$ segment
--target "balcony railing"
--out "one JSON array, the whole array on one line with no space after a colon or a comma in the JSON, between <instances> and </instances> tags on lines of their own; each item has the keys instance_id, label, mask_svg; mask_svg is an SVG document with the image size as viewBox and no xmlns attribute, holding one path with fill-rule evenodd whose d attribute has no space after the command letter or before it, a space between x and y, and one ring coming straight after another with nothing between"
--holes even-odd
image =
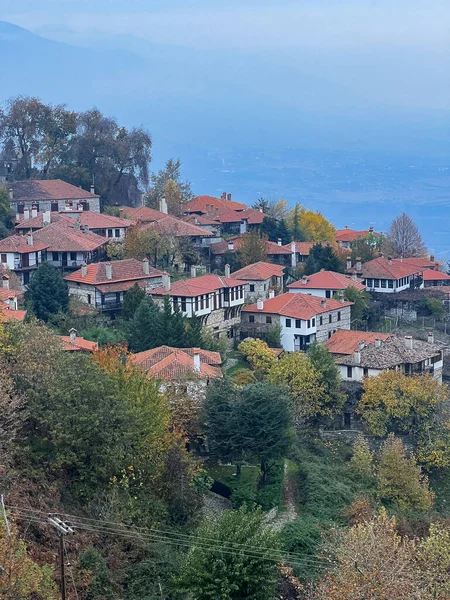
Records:
<instances>
[{"instance_id":1,"label":"balcony railing","mask_svg":"<svg viewBox=\"0 0 450 600\"><path fill-rule=\"evenodd\" d=\"M102 304L98 303L97 305L96 303L96 308L102 311L118 310L122 309L123 302L119 301L114 301L116 302L106 302Z\"/></svg>"}]
</instances>

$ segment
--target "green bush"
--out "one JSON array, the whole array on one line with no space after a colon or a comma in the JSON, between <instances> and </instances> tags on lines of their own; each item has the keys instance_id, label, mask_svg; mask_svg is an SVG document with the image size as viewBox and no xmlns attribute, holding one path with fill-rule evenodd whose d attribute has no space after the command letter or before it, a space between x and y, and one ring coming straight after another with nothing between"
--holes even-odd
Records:
<instances>
[{"instance_id":1,"label":"green bush","mask_svg":"<svg viewBox=\"0 0 450 600\"><path fill-rule=\"evenodd\" d=\"M307 515L302 515L295 520L287 524L283 529L281 533L281 538L284 549L288 552L297 554L303 557L312 557L316 556L322 544L322 534L320 525L316 519ZM296 574L303 579L311 579L317 574L315 567L308 566L306 567L296 567Z\"/></svg>"}]
</instances>

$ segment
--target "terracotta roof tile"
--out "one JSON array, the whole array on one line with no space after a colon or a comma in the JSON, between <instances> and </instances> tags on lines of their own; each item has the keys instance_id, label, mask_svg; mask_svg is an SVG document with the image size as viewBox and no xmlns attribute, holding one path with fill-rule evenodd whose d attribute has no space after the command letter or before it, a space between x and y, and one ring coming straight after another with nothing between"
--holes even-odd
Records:
<instances>
[{"instance_id":1,"label":"terracotta roof tile","mask_svg":"<svg viewBox=\"0 0 450 600\"><path fill-rule=\"evenodd\" d=\"M4 301L15 298L21 298L24 296L24 292L4 288L0 288L0 301L4 302Z\"/></svg>"},{"instance_id":2,"label":"terracotta roof tile","mask_svg":"<svg viewBox=\"0 0 450 600\"><path fill-rule=\"evenodd\" d=\"M370 234L377 236L379 236L382 234L372 231L374 230L365 230L359 231L351 229L347 227L340 230L336 230L335 235L335 240L338 242L351 242L357 239L366 237Z\"/></svg>"},{"instance_id":3,"label":"terracotta roof tile","mask_svg":"<svg viewBox=\"0 0 450 600\"><path fill-rule=\"evenodd\" d=\"M295 249L296 253L302 256L309 256L309 255L311 248L316 244L313 242L297 242L299 241L293 243L295 243ZM291 247L291 243L290 243L283 246L291 251Z\"/></svg>"},{"instance_id":4,"label":"terracotta roof tile","mask_svg":"<svg viewBox=\"0 0 450 600\"><path fill-rule=\"evenodd\" d=\"M112 270L112 279L107 279L106 274L106 265L109 263L101 262L87 265L87 273L83 278L82 273L82 269L77 270L65 277L65 280L70 281L83 283L97 286L103 284L110 286L119 282L131 282L134 284L136 280L156 278L162 276L163 272L159 270L149 266L149 275L144 274L143 263L135 259L125 259L111 262Z\"/></svg>"},{"instance_id":5,"label":"terracotta roof tile","mask_svg":"<svg viewBox=\"0 0 450 600\"><path fill-rule=\"evenodd\" d=\"M242 308L242 312L276 314L293 318L306 320L311 318L318 314L340 309L344 307L351 306L353 302L342 302L331 299L324 299L317 296L293 293L288 292L264 301L262 310L258 310L257 303Z\"/></svg>"},{"instance_id":6,"label":"terracotta roof tile","mask_svg":"<svg viewBox=\"0 0 450 600\"><path fill-rule=\"evenodd\" d=\"M359 282L354 280L350 276L335 272L329 271L321 271L305 277L298 281L288 285L288 289L300 290L303 289L319 289L342 290L353 287L360 291L365 290L365 286Z\"/></svg>"},{"instance_id":7,"label":"terracotta roof tile","mask_svg":"<svg viewBox=\"0 0 450 600\"><path fill-rule=\"evenodd\" d=\"M147 223L159 220L167 216L167 214L144 206L142 207L133 208L129 207L124 207L124 213L125 217L134 221L140 221L143 223Z\"/></svg>"},{"instance_id":8,"label":"terracotta roof tile","mask_svg":"<svg viewBox=\"0 0 450 600\"><path fill-rule=\"evenodd\" d=\"M38 240L35 236L37 232L35 232L32 237L33 242L31 246L28 243L28 236L20 235L12 235L1 240L0 241L0 252L5 253L20 253L22 254L44 250L49 247L49 244L41 240Z\"/></svg>"},{"instance_id":9,"label":"terracotta roof tile","mask_svg":"<svg viewBox=\"0 0 450 600\"><path fill-rule=\"evenodd\" d=\"M211 231L195 225L193 225L182 220L166 214L164 217L156 221L144 224L140 228L141 230L154 229L158 231L159 233L173 235L176 237L209 237L214 235Z\"/></svg>"},{"instance_id":10,"label":"terracotta roof tile","mask_svg":"<svg viewBox=\"0 0 450 600\"><path fill-rule=\"evenodd\" d=\"M423 267L419 267L401 259L393 259L390 261L384 257L379 257L368 262L362 264L361 274L363 278L396 279L400 279L407 276L419 273L423 271Z\"/></svg>"},{"instance_id":11,"label":"terracotta roof tile","mask_svg":"<svg viewBox=\"0 0 450 600\"><path fill-rule=\"evenodd\" d=\"M184 212L187 213L195 212L208 213L215 209L216 210L226 208L234 210L244 210L248 208L245 204L205 195L201 195L194 198L184 204Z\"/></svg>"},{"instance_id":12,"label":"terracotta roof tile","mask_svg":"<svg viewBox=\"0 0 450 600\"><path fill-rule=\"evenodd\" d=\"M53 223L33 233L33 238L37 241L45 244L49 251L74 252L87 252L92 251L104 245L109 241L105 238L94 233L73 229L62 222L57 223Z\"/></svg>"},{"instance_id":13,"label":"terracotta roof tile","mask_svg":"<svg viewBox=\"0 0 450 600\"><path fill-rule=\"evenodd\" d=\"M290 255L292 254L291 250L290 245L286 246L281 246L274 242L268 241L266 243L266 251L268 255Z\"/></svg>"},{"instance_id":14,"label":"terracotta roof tile","mask_svg":"<svg viewBox=\"0 0 450 600\"><path fill-rule=\"evenodd\" d=\"M235 210L227 208L218 211L216 219L221 223L240 223L243 219L247 220L249 225L256 225L262 223L265 215L259 211L250 208L240 211Z\"/></svg>"},{"instance_id":15,"label":"terracotta roof tile","mask_svg":"<svg viewBox=\"0 0 450 600\"><path fill-rule=\"evenodd\" d=\"M43 213L38 213L38 215L27 220L24 219L22 214L20 221L16 224L15 229L18 230L25 231L29 229L40 229L44 227L43 218ZM57 212L50 212L50 223L59 222L67 222L68 225L70 225L70 217Z\"/></svg>"},{"instance_id":16,"label":"terracotta roof tile","mask_svg":"<svg viewBox=\"0 0 450 600\"><path fill-rule=\"evenodd\" d=\"M221 255L230 252L234 252L239 250L240 245L247 234L242 234L240 235L232 236L225 240L220 242L214 243L209 246L211 253L215 255ZM279 246L276 242L266 241L266 249L267 255L291 255L291 249L289 244L285 246ZM228 244L232 242L234 246L233 250L228 250Z\"/></svg>"},{"instance_id":17,"label":"terracotta roof tile","mask_svg":"<svg viewBox=\"0 0 450 600\"><path fill-rule=\"evenodd\" d=\"M377 338L383 341L389 339L389 334L387 334L376 332L369 332L350 330L341 330L336 331L323 345L333 354L341 354L350 355L357 350L360 342L364 342L366 345L374 343Z\"/></svg>"},{"instance_id":18,"label":"terracotta roof tile","mask_svg":"<svg viewBox=\"0 0 450 600\"><path fill-rule=\"evenodd\" d=\"M222 377L222 372L218 367L221 363L220 355L215 352L208 352L200 349L190 348L174 348L167 346L162 346L157 348L136 354L130 356L129 360L138 366L143 370L148 372L149 377L154 377L165 380L175 380L187 377L197 376L201 378L213 378ZM198 352L200 356L200 371L194 370L194 352Z\"/></svg>"},{"instance_id":19,"label":"terracotta roof tile","mask_svg":"<svg viewBox=\"0 0 450 600\"><path fill-rule=\"evenodd\" d=\"M442 272L428 269L423 272L423 280L426 281L450 281L450 275L447 274Z\"/></svg>"},{"instance_id":20,"label":"terracotta roof tile","mask_svg":"<svg viewBox=\"0 0 450 600\"><path fill-rule=\"evenodd\" d=\"M172 296L184 296L189 297L203 295L224 288L240 286L244 285L246 282L241 280L210 274L193 278L177 281L172 284L169 292L164 288L162 287L150 290L150 295L164 295L168 293Z\"/></svg>"},{"instance_id":21,"label":"terracotta roof tile","mask_svg":"<svg viewBox=\"0 0 450 600\"><path fill-rule=\"evenodd\" d=\"M91 193L78 187L58 179L54 180L27 180L12 182L11 186L13 190L14 198L14 202L19 202L24 201L28 202L50 200L63 200L80 199L99 198L99 195Z\"/></svg>"},{"instance_id":22,"label":"terracotta roof tile","mask_svg":"<svg viewBox=\"0 0 450 600\"><path fill-rule=\"evenodd\" d=\"M70 336L56 336L63 342L63 351L84 351L93 352L98 350L99 346L97 342L90 341L76 335L75 343L71 342Z\"/></svg>"},{"instance_id":23,"label":"terracotta roof tile","mask_svg":"<svg viewBox=\"0 0 450 600\"><path fill-rule=\"evenodd\" d=\"M233 278L238 279L258 281L263 281L269 279L274 276L277 277L282 277L284 273L284 267L282 266L261 261L247 266L231 274Z\"/></svg>"},{"instance_id":24,"label":"terracotta roof tile","mask_svg":"<svg viewBox=\"0 0 450 600\"><path fill-rule=\"evenodd\" d=\"M2 320L2 318L8 322L22 321L25 319L27 312L26 310L14 310L10 309L6 304L0 303L0 323Z\"/></svg>"},{"instance_id":25,"label":"terracotta roof tile","mask_svg":"<svg viewBox=\"0 0 450 600\"><path fill-rule=\"evenodd\" d=\"M220 223L217 219L211 216L202 215L196 214L192 214L188 215L182 216L182 220L188 223L199 226L214 226L218 227Z\"/></svg>"}]
</instances>

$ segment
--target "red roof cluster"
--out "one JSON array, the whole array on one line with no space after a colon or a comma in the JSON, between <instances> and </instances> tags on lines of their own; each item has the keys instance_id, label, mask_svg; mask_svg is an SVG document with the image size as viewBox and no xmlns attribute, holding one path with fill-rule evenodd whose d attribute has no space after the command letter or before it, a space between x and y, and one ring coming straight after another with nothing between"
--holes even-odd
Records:
<instances>
[{"instance_id":1,"label":"red roof cluster","mask_svg":"<svg viewBox=\"0 0 450 600\"><path fill-rule=\"evenodd\" d=\"M114 261L110 263L102 262L90 264L84 267L87 272L83 278L83 268L77 270L65 277L66 281L77 282L97 286L103 284L108 287L108 291L120 291L111 289L111 286L120 282L127 282L131 283L130 288L136 282L140 280L146 280L162 276L164 272L149 266L149 274L145 274L143 262L132 258ZM111 265L111 279L106 278L106 269L107 265Z\"/></svg>"},{"instance_id":2,"label":"red roof cluster","mask_svg":"<svg viewBox=\"0 0 450 600\"><path fill-rule=\"evenodd\" d=\"M245 204L236 202L222 198L218 198L206 195L202 195L194 198L184 204L183 209L185 213L198 213L207 214L225 208L237 211L243 211L248 208Z\"/></svg>"},{"instance_id":3,"label":"red roof cluster","mask_svg":"<svg viewBox=\"0 0 450 600\"><path fill-rule=\"evenodd\" d=\"M33 236L13 235L0 240L0 253L15 253L24 254L44 250L49 247L49 244L35 238L35 233Z\"/></svg>"},{"instance_id":4,"label":"red roof cluster","mask_svg":"<svg viewBox=\"0 0 450 600\"><path fill-rule=\"evenodd\" d=\"M104 245L108 242L107 238L98 235L94 233L68 227L65 222L53 223L33 233L33 238L38 242L42 242L49 251L74 252L90 252ZM24 239L26 236L20 236Z\"/></svg>"},{"instance_id":5,"label":"red roof cluster","mask_svg":"<svg viewBox=\"0 0 450 600\"><path fill-rule=\"evenodd\" d=\"M387 334L376 332L369 332L350 330L341 330L336 331L324 344L330 353L350 355L354 353L358 348L360 342L364 342L366 345L374 343L377 338L383 341L387 340L390 336Z\"/></svg>"},{"instance_id":6,"label":"red roof cluster","mask_svg":"<svg viewBox=\"0 0 450 600\"><path fill-rule=\"evenodd\" d=\"M306 320L311 318L318 314L340 309L347 306L351 306L353 302L342 302L331 299L324 299L317 296L291 293L288 292L267 300L263 300L263 309L258 309L257 303L245 307L241 310L245 312L275 314L293 318Z\"/></svg>"},{"instance_id":7,"label":"red roof cluster","mask_svg":"<svg viewBox=\"0 0 450 600\"><path fill-rule=\"evenodd\" d=\"M148 372L148 376L164 380L176 380L184 378L192 378L193 375L203 378L215 378L222 377L222 373L220 368L221 362L220 354L216 352L207 351L197 348L175 348L167 346L163 346L150 350L132 355L130 355L129 360L144 371ZM194 358L194 354L199 354L199 370L195 370Z\"/></svg>"},{"instance_id":8,"label":"red roof cluster","mask_svg":"<svg viewBox=\"0 0 450 600\"><path fill-rule=\"evenodd\" d=\"M288 289L300 290L303 289L318 289L343 290L354 286L357 290L361 291L366 289L364 285L347 275L331 271L321 271L314 274L304 277L300 280L289 285L288 284Z\"/></svg>"},{"instance_id":9,"label":"red roof cluster","mask_svg":"<svg viewBox=\"0 0 450 600\"><path fill-rule=\"evenodd\" d=\"M127 208L125 212L127 217L131 219L144 230L149 229L155 229L160 233L173 235L177 237L205 237L212 236L213 233L203 228L196 225L175 217L147 207L141 207L137 208Z\"/></svg>"},{"instance_id":10,"label":"red roof cluster","mask_svg":"<svg viewBox=\"0 0 450 600\"><path fill-rule=\"evenodd\" d=\"M87 226L90 229L127 228L134 224L129 219L123 219L102 213L87 211L66 211L64 212L50 212L50 223L59 223L74 228L79 224L82 228ZM16 226L16 230L41 229L49 224L44 224L44 213L40 212L37 216L26 220L22 217L20 221Z\"/></svg>"},{"instance_id":11,"label":"red roof cluster","mask_svg":"<svg viewBox=\"0 0 450 600\"><path fill-rule=\"evenodd\" d=\"M232 273L232 277L236 279L259 281L263 281L271 278L272 277L283 277L285 267L261 261L260 262L254 263Z\"/></svg>"}]
</instances>

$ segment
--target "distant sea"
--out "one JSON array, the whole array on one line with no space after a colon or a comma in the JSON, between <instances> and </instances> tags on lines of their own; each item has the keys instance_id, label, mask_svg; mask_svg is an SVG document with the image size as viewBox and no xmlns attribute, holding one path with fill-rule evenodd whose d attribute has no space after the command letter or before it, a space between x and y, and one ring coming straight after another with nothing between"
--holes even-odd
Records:
<instances>
[{"instance_id":1,"label":"distant sea","mask_svg":"<svg viewBox=\"0 0 450 600\"><path fill-rule=\"evenodd\" d=\"M224 191L232 193L234 199L251 205L258 197L273 199L285 198L291 207L298 201L308 208L320 211L338 228L348 226L357 229L366 229L372 224L377 231L386 232L393 218L404 211L415 221L431 253L441 260L450 260L450 153L441 148L422 155L407 152L387 153L380 151L366 151L359 149L346 151L298 148L294 147L280 149L243 147L204 149L193 146L182 151L184 173L191 179L195 192L217 195Z\"/></svg>"}]
</instances>

